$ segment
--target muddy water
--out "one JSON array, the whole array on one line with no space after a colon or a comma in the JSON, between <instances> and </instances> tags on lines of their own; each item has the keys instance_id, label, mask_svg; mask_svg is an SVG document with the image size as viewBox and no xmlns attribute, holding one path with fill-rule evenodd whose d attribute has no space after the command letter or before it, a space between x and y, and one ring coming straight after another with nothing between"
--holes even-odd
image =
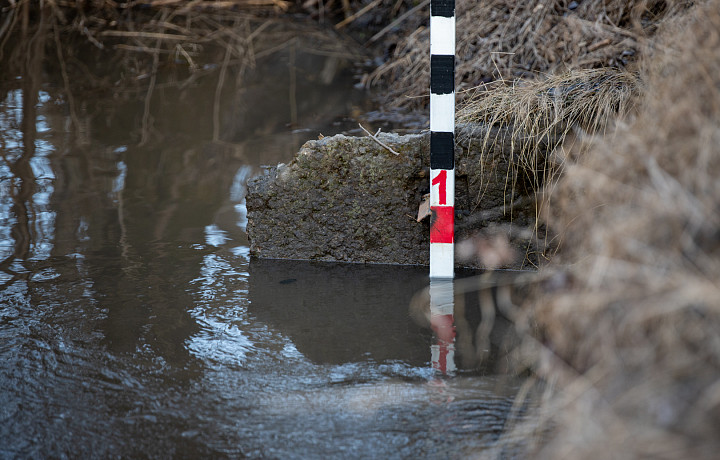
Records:
<instances>
[{"instance_id":1,"label":"muddy water","mask_svg":"<svg viewBox=\"0 0 720 460\"><path fill-rule=\"evenodd\" d=\"M0 458L196 458L202 456L240 458L450 458L482 453L500 434L518 385L512 380L465 371L446 379L431 368L432 333L413 323L407 310L412 295L428 284L425 268L340 266L249 260L244 202L245 182L264 165L290 160L302 140L355 128L352 114L367 110L349 72L340 71L320 84L308 69L326 67L321 56L280 51L264 62L218 106L211 103L217 86L217 71L185 87L160 84L148 102L146 93L103 95L75 93L71 101L59 76L49 71L5 76L0 87L0 434ZM288 60L309 65L296 73L295 93L288 93Z\"/></svg>"}]
</instances>

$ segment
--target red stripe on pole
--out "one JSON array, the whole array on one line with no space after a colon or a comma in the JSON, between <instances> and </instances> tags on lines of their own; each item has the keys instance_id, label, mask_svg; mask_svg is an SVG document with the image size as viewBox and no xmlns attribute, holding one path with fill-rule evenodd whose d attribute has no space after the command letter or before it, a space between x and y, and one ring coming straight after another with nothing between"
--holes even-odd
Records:
<instances>
[{"instance_id":1,"label":"red stripe on pole","mask_svg":"<svg viewBox=\"0 0 720 460\"><path fill-rule=\"evenodd\" d=\"M450 349L449 343L440 343L438 346L438 361L433 363L433 368L439 370L444 374L448 374L448 356Z\"/></svg>"},{"instance_id":2,"label":"red stripe on pole","mask_svg":"<svg viewBox=\"0 0 720 460\"><path fill-rule=\"evenodd\" d=\"M430 243L454 243L454 206L433 206L431 210L430 237Z\"/></svg>"}]
</instances>

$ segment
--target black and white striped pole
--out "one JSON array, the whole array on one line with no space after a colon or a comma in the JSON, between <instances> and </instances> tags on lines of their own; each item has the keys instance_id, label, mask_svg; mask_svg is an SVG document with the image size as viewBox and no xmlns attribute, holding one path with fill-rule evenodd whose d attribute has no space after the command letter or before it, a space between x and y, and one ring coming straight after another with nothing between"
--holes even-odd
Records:
<instances>
[{"instance_id":1,"label":"black and white striped pole","mask_svg":"<svg viewBox=\"0 0 720 460\"><path fill-rule=\"evenodd\" d=\"M430 197L431 218L430 233L430 278L454 278L454 202L455 188L454 155L455 101L454 83L455 65L455 0L430 0L430 42L431 64L430 95L430 129L431 133L430 152L430 176L431 180Z\"/></svg>"},{"instance_id":2,"label":"black and white striped pole","mask_svg":"<svg viewBox=\"0 0 720 460\"><path fill-rule=\"evenodd\" d=\"M455 338L454 315L454 206L455 184L454 157L455 101L454 85L455 63L455 0L430 0L430 43L431 62L430 95L430 129L431 133L430 150L430 209L431 213L430 236L430 321L435 334L435 342L431 347L431 361L433 367L444 374L452 374L455 369L454 358Z\"/></svg>"}]
</instances>

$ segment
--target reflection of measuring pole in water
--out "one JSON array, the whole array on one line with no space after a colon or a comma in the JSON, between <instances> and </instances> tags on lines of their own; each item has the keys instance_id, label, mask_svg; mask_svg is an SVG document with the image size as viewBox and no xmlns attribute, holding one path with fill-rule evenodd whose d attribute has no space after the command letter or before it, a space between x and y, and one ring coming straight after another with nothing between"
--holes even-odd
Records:
<instances>
[{"instance_id":1,"label":"reflection of measuring pole in water","mask_svg":"<svg viewBox=\"0 0 720 460\"><path fill-rule=\"evenodd\" d=\"M455 102L454 85L455 61L455 0L430 0L431 79L430 84L430 129L431 133L430 152L430 207L431 213L430 236L430 319L436 342L431 347L431 359L433 368L447 374L454 372L455 333L453 312L454 304L453 280L454 274L454 204L455 186L454 155Z\"/></svg>"},{"instance_id":2,"label":"reflection of measuring pole in water","mask_svg":"<svg viewBox=\"0 0 720 460\"><path fill-rule=\"evenodd\" d=\"M430 9L430 34L431 70L430 93L430 129L431 133L430 150L430 207L431 213L430 236L430 278L452 278L454 274L454 197L455 193L454 154L455 103L454 84L455 62L455 0L431 0Z\"/></svg>"},{"instance_id":3,"label":"reflection of measuring pole in water","mask_svg":"<svg viewBox=\"0 0 720 460\"><path fill-rule=\"evenodd\" d=\"M444 374L452 374L456 368L454 360L455 344L454 307L454 291L452 279L430 279L430 323L435 335L434 342L431 346L431 359L432 367L440 371Z\"/></svg>"}]
</instances>

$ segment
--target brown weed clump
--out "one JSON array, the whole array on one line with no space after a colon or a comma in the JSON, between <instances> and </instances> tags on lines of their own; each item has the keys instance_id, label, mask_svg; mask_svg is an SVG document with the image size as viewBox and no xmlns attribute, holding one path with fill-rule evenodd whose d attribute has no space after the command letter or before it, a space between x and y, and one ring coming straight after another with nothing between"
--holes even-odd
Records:
<instances>
[{"instance_id":1,"label":"brown weed clump","mask_svg":"<svg viewBox=\"0 0 720 460\"><path fill-rule=\"evenodd\" d=\"M567 166L555 192L549 222L563 239L559 256L544 274L552 288L532 301L543 344L537 364L541 374L557 384L557 393L545 407L552 428L539 453L546 458L715 458L720 448L720 274L720 47L720 0L701 2L681 18L665 24L640 68L643 83L637 116L626 124L620 124L612 135L600 138L576 163Z\"/></svg>"},{"instance_id":2,"label":"brown weed clump","mask_svg":"<svg viewBox=\"0 0 720 460\"><path fill-rule=\"evenodd\" d=\"M578 69L625 68L635 61L642 47L654 33L661 19L673 16L687 7L692 2L680 0L611 0L600 2L571 2L564 0L553 0L546 2L518 2L507 0L493 0L480 2L457 0L456 88L460 99L464 98L464 91L497 80L531 79L543 74L556 74ZM429 81L429 28L421 27L396 42L391 58L368 77L367 84L384 84L387 88L389 105L416 108L426 106Z\"/></svg>"},{"instance_id":3,"label":"brown weed clump","mask_svg":"<svg viewBox=\"0 0 720 460\"><path fill-rule=\"evenodd\" d=\"M604 133L611 121L630 112L637 95L638 79L634 73L615 69L599 69L579 70L535 80L507 82L499 81L481 87L463 104L458 114L458 121L475 123L500 129L486 130L483 141L485 149L496 143L510 143L514 154L513 165L525 174L524 180L537 192L552 186L565 161L561 146L573 144L568 138L575 138L576 133ZM555 151L549 158L547 153Z\"/></svg>"}]
</instances>

